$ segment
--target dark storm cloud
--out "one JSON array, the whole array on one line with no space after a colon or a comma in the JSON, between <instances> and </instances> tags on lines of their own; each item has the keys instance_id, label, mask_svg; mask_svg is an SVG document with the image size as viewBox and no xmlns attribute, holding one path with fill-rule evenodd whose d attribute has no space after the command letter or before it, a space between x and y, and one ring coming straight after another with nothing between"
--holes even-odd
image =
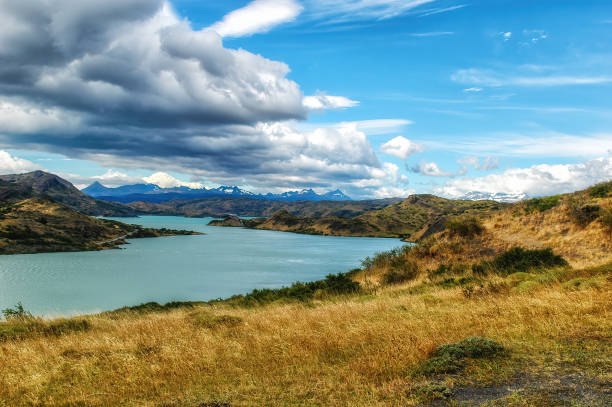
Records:
<instances>
[{"instance_id":1,"label":"dark storm cloud","mask_svg":"<svg viewBox=\"0 0 612 407\"><path fill-rule=\"evenodd\" d=\"M0 145L7 147L41 150L94 160L108 166L181 171L220 182L277 186L327 186L386 176L364 133L349 125L299 132L292 121L306 118L302 92L296 83L286 78L290 70L287 65L246 51L225 48L220 36L212 30L195 31L174 13L168 3L160 0L0 0Z\"/></svg>"}]
</instances>

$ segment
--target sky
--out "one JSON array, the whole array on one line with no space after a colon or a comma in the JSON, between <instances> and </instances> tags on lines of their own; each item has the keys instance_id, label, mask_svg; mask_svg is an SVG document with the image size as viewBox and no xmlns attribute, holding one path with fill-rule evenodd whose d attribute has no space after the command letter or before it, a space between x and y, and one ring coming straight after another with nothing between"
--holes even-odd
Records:
<instances>
[{"instance_id":1,"label":"sky","mask_svg":"<svg viewBox=\"0 0 612 407\"><path fill-rule=\"evenodd\" d=\"M231 184L255 192L277 192L307 188L322 192L339 188L354 198L404 197L414 193L431 193L451 198L494 196L511 199L569 192L612 178L612 2L605 0L244 0L209 1L197 0L47 0L0 0L0 174L42 169L56 173L83 188L95 180L109 186L146 182L167 186L212 187Z\"/></svg>"}]
</instances>

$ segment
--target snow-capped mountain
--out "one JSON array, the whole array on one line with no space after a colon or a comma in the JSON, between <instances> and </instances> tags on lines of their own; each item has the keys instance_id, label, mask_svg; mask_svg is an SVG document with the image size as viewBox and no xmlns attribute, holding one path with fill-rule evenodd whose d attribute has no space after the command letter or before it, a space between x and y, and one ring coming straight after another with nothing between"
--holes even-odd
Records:
<instances>
[{"instance_id":1,"label":"snow-capped mountain","mask_svg":"<svg viewBox=\"0 0 612 407\"><path fill-rule=\"evenodd\" d=\"M158 203L174 199L190 199L227 196L232 197L244 197L258 199L285 201L297 201L301 200L316 201L330 200L335 201L351 200L351 198L338 189L324 194L317 194L313 189L303 189L299 191L290 191L278 194L256 194L235 186L222 186L215 188L209 188L193 189L185 186L169 188L162 188L153 184L142 184L126 185L114 188L108 188L97 181L82 190L87 195L101 199L126 203L138 201L154 202Z\"/></svg>"},{"instance_id":2,"label":"snow-capped mountain","mask_svg":"<svg viewBox=\"0 0 612 407\"><path fill-rule=\"evenodd\" d=\"M531 198L527 194L521 193L517 194L501 193L491 193L476 191L471 191L458 198L462 200L492 200L500 202L512 203Z\"/></svg>"}]
</instances>

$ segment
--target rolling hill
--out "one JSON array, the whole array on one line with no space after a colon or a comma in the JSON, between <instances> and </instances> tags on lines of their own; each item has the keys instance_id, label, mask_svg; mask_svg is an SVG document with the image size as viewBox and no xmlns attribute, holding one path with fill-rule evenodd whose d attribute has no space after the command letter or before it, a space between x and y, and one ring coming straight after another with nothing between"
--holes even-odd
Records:
<instances>
[{"instance_id":1,"label":"rolling hill","mask_svg":"<svg viewBox=\"0 0 612 407\"><path fill-rule=\"evenodd\" d=\"M97 250L112 248L125 243L125 238L153 237L166 236L180 234L197 234L193 232L144 228L115 221L95 218L76 211L65 205L46 198L31 198L13 203L3 203L0 207L0 254L12 254Z\"/></svg>"},{"instance_id":2,"label":"rolling hill","mask_svg":"<svg viewBox=\"0 0 612 407\"><path fill-rule=\"evenodd\" d=\"M458 215L484 215L507 208L508 204L491 201L473 201L451 200L430 195L414 195L402 201L379 209L375 209L351 216L340 216L330 213L318 216L314 215L299 216L286 209L282 209L274 213L268 219L239 220L229 217L221 221L213 221L209 224L215 226L243 226L258 229L275 230L310 234L344 236L398 237L413 240L417 240L443 229L447 219Z\"/></svg>"},{"instance_id":3,"label":"rolling hill","mask_svg":"<svg viewBox=\"0 0 612 407\"><path fill-rule=\"evenodd\" d=\"M192 217L223 217L230 214L245 217L268 217L281 209L297 216L308 217L320 217L333 216L345 218L355 217L368 211L379 209L400 202L402 198L391 198L375 200L351 201L295 201L289 202L257 199L242 197L216 197L216 198L181 200L173 200L161 203L143 202L134 202L127 205L141 214L170 215Z\"/></svg>"},{"instance_id":4,"label":"rolling hill","mask_svg":"<svg viewBox=\"0 0 612 407\"><path fill-rule=\"evenodd\" d=\"M35 171L29 173L0 176L0 202L13 203L32 198L47 198L65 205L79 212L93 216L136 217L136 211L124 205L95 199L81 192L69 182L56 175L41 171Z\"/></svg>"}]
</instances>

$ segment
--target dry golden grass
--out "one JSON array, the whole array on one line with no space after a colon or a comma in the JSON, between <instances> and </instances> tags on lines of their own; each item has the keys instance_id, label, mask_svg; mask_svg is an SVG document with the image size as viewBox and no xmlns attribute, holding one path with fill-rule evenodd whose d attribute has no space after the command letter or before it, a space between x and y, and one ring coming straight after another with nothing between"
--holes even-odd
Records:
<instances>
[{"instance_id":1,"label":"dry golden grass","mask_svg":"<svg viewBox=\"0 0 612 407\"><path fill-rule=\"evenodd\" d=\"M538 288L537 295L512 293L465 298L460 289L433 288L419 295L409 294L413 283L355 297L331 299L310 305L275 305L252 309L235 309L224 306L180 309L164 313L90 316L91 330L59 337L39 337L20 341L0 343L0 406L197 406L207 401L229 402L233 406L385 406L414 405L416 401L410 390L425 383L425 379L411 374L436 346L475 335L495 339L510 350L510 358L474 366L461 378L447 380L447 384L502 382L520 371L522 375L568 363L568 354L577 349L590 352L587 359L573 366L600 381L610 380L602 366L610 362L609 342L612 332L609 315L611 283L603 279L599 286L577 291L564 290L559 284Z\"/></svg>"}]
</instances>

